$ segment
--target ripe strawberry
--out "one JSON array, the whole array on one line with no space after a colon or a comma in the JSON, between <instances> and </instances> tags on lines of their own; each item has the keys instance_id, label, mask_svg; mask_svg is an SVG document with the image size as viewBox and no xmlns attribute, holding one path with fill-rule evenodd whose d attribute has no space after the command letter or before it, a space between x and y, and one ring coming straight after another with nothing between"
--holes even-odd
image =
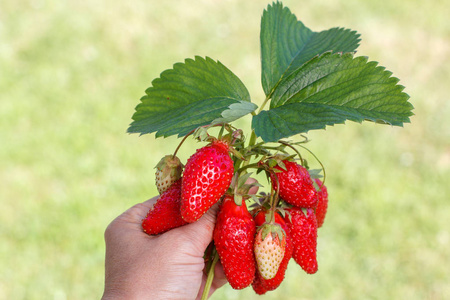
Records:
<instances>
[{"instance_id":1,"label":"ripe strawberry","mask_svg":"<svg viewBox=\"0 0 450 300\"><path fill-rule=\"evenodd\" d=\"M275 213L275 224L278 224L284 230L285 236L285 247L284 256L280 264L275 276L271 279L265 279L259 271L257 271L255 279L252 285L253 288L257 294L264 294L265 292L274 290L279 287L284 279L285 273L289 262L292 256L293 246L289 228L281 216L277 213ZM263 224L265 221L265 217L266 213L263 211L257 214L255 218L255 222L257 226Z\"/></svg>"},{"instance_id":2,"label":"ripe strawberry","mask_svg":"<svg viewBox=\"0 0 450 300\"><path fill-rule=\"evenodd\" d=\"M227 195L225 197L218 214L214 232L214 242L222 264L226 277L232 288L237 289L242 289L248 286L253 282L256 270L255 259L253 252L253 247L256 229L254 221L246 206L245 201L239 206L235 203L233 196Z\"/></svg>"},{"instance_id":3,"label":"ripe strawberry","mask_svg":"<svg viewBox=\"0 0 450 300\"><path fill-rule=\"evenodd\" d=\"M181 179L178 179L168 190L162 194L154 205L149 211L146 216L142 221L142 229L148 234L155 235L183 225L188 224L182 218L180 213L181 197Z\"/></svg>"},{"instance_id":4,"label":"ripe strawberry","mask_svg":"<svg viewBox=\"0 0 450 300\"><path fill-rule=\"evenodd\" d=\"M279 171L271 173L271 179L272 185L275 190L278 190L277 178L279 183L279 197L288 203L298 207L312 208L315 207L317 200L316 191L309 173L306 168L294 162L283 160L286 170L279 165L274 168Z\"/></svg>"},{"instance_id":5,"label":"ripe strawberry","mask_svg":"<svg viewBox=\"0 0 450 300\"><path fill-rule=\"evenodd\" d=\"M157 169L155 176L156 180L156 185L159 193L161 194L165 192L174 182L181 178L182 170L183 166L180 161L178 157L171 155L167 155L162 158L155 168Z\"/></svg>"},{"instance_id":6,"label":"ripe strawberry","mask_svg":"<svg viewBox=\"0 0 450 300\"><path fill-rule=\"evenodd\" d=\"M313 274L317 272L318 268L316 251L317 247L317 221L313 209L307 209L307 216L303 212L301 208L293 208L288 210L290 213L290 221L288 213L285 218L285 219L290 229L294 248L293 255L294 260L301 266L303 270L309 274Z\"/></svg>"},{"instance_id":7,"label":"ripe strawberry","mask_svg":"<svg viewBox=\"0 0 450 300\"><path fill-rule=\"evenodd\" d=\"M261 279L261 275L257 273L253 282L252 283L252 287L256 294L261 295L265 294L268 290L263 284Z\"/></svg>"},{"instance_id":8,"label":"ripe strawberry","mask_svg":"<svg viewBox=\"0 0 450 300\"><path fill-rule=\"evenodd\" d=\"M206 211L222 197L230 185L234 173L233 162L228 153L229 145L225 142L219 140L215 140L206 146L199 149L191 156L187 162L183 173L182 186L182 192L181 213L184 220L190 223L194 222L200 218Z\"/></svg>"},{"instance_id":9,"label":"ripe strawberry","mask_svg":"<svg viewBox=\"0 0 450 300\"><path fill-rule=\"evenodd\" d=\"M317 192L318 198L318 200L315 212L318 225L318 229L319 228L323 225L327 210L328 204L328 194L326 186L321 183L323 182L319 179L315 179L315 181L319 187L321 189Z\"/></svg>"}]
</instances>

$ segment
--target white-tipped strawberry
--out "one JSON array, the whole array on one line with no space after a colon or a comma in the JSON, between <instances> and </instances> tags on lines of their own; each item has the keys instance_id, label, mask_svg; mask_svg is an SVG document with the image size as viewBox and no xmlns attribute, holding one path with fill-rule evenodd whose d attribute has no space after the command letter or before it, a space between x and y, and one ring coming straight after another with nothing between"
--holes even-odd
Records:
<instances>
[{"instance_id":1,"label":"white-tipped strawberry","mask_svg":"<svg viewBox=\"0 0 450 300\"><path fill-rule=\"evenodd\" d=\"M156 185L159 193L161 194L168 190L171 185L179 179L181 178L183 168L183 164L181 162L178 157L171 155L167 155L162 158L155 168L157 169L156 174Z\"/></svg>"},{"instance_id":2,"label":"white-tipped strawberry","mask_svg":"<svg viewBox=\"0 0 450 300\"><path fill-rule=\"evenodd\" d=\"M254 252L259 273L266 281L275 277L282 262L285 254L286 242L286 236L283 230L279 224L271 224L265 223L258 229L255 240L254 247Z\"/></svg>"}]
</instances>

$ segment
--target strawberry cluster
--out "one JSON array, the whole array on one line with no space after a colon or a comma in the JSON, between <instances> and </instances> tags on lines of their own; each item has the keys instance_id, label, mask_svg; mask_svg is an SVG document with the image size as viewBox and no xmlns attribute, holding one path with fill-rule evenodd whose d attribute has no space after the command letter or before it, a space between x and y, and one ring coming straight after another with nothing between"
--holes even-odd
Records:
<instances>
[{"instance_id":1,"label":"strawberry cluster","mask_svg":"<svg viewBox=\"0 0 450 300\"><path fill-rule=\"evenodd\" d=\"M262 295L279 287L283 280L291 257L307 274L315 274L318 269L316 250L318 229L323 223L327 209L328 199L327 189L320 179L311 177L305 160L299 156L299 152L289 156L285 147L295 148L285 141L277 147L269 147L262 143L245 147L241 135L233 131L228 138L213 138L208 136L209 144L198 149L188 160L185 167L175 155L169 155L163 158L156 168L156 184L161 195L142 223L143 230L148 234L155 235L196 221L218 201L220 206L213 235L213 246L216 251L207 252L218 255L229 283L235 289L241 289L251 286L257 294ZM254 167L258 172L265 171L270 185L270 192L257 195L253 192L262 186L250 178L251 174L246 171ZM254 158L259 159L254 163L249 163ZM212 261L211 257L205 257L208 261Z\"/></svg>"}]
</instances>

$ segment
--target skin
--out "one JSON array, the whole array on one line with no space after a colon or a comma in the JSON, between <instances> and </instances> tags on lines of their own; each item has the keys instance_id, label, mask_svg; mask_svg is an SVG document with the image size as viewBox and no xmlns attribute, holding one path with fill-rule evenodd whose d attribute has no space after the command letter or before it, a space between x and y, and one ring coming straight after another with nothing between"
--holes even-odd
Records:
<instances>
[{"instance_id":1,"label":"skin","mask_svg":"<svg viewBox=\"0 0 450 300\"><path fill-rule=\"evenodd\" d=\"M204 254L207 247L212 240L218 205L214 205L211 209L196 222L177 228L156 236L150 236L143 232L141 222L156 201L157 196L149 200L131 207L109 224L105 232L106 253L105 262L105 287L102 300L117 299L200 299L206 280ZM227 282L220 261L215 268L215 274L209 295Z\"/></svg>"}]
</instances>

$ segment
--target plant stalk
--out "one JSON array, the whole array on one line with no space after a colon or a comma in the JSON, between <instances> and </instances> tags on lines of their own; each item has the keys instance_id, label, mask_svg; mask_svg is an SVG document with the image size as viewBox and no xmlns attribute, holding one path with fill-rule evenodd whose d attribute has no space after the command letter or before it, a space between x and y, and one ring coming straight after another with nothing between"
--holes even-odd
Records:
<instances>
[{"instance_id":1,"label":"plant stalk","mask_svg":"<svg viewBox=\"0 0 450 300\"><path fill-rule=\"evenodd\" d=\"M201 299L202 300L207 300L214 277L214 271L216 263L218 262L219 256L217 252L214 247L213 252L213 259L209 267L207 279L203 292Z\"/></svg>"},{"instance_id":2,"label":"plant stalk","mask_svg":"<svg viewBox=\"0 0 450 300\"><path fill-rule=\"evenodd\" d=\"M271 94L270 94L267 96L266 97L264 101L260 107L257 114L259 114L263 109L269 100L271 96Z\"/></svg>"}]
</instances>

